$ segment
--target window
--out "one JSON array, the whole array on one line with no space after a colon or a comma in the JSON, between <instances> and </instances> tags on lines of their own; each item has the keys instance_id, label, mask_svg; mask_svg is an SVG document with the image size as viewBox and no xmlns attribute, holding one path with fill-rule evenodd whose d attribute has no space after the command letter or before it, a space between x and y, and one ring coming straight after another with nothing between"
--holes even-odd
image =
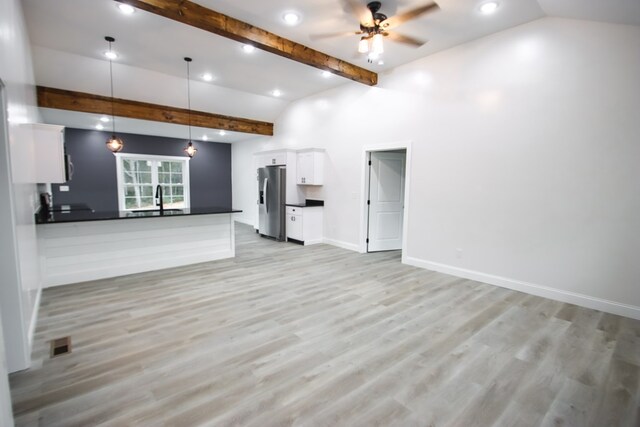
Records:
<instances>
[{"instance_id":1,"label":"window","mask_svg":"<svg viewBox=\"0 0 640 427\"><path fill-rule=\"evenodd\" d=\"M119 210L135 210L156 209L155 200L155 193L157 185L162 185L164 209L176 209L189 208L189 158L177 157L128 154L117 153L117 171Z\"/></svg>"}]
</instances>

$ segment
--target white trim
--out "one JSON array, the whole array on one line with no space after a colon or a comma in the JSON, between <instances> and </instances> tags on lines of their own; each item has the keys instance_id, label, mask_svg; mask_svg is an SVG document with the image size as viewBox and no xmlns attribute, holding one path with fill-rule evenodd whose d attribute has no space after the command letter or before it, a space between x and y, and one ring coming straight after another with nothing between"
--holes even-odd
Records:
<instances>
[{"instance_id":1,"label":"white trim","mask_svg":"<svg viewBox=\"0 0 640 427\"><path fill-rule=\"evenodd\" d=\"M338 247L344 249L357 252L360 252L357 244L350 243L331 239L326 238L322 238L322 243Z\"/></svg>"},{"instance_id":2,"label":"white trim","mask_svg":"<svg viewBox=\"0 0 640 427\"><path fill-rule=\"evenodd\" d=\"M138 154L134 154L118 152L113 155L118 158L122 157L138 159L143 160L171 161L187 161L187 162L191 160L191 158L182 156L173 156Z\"/></svg>"},{"instance_id":3,"label":"white trim","mask_svg":"<svg viewBox=\"0 0 640 427\"><path fill-rule=\"evenodd\" d=\"M573 292L561 290L549 287L480 272L411 257L403 257L403 263L409 265L481 282L534 295L580 306L640 320L640 307L630 305Z\"/></svg>"},{"instance_id":4,"label":"white trim","mask_svg":"<svg viewBox=\"0 0 640 427\"><path fill-rule=\"evenodd\" d=\"M363 147L361 166L362 164L361 191L361 210L360 233L359 245L357 250L361 253L367 253L366 235L367 237L368 217L367 206L369 178L367 157L370 152L381 151L389 151L401 149L406 149L405 174L405 191L404 200L403 227L402 256L407 253L407 232L409 225L409 218L408 213L409 211L411 171L412 149L412 141L398 141L371 146L367 146Z\"/></svg>"},{"instance_id":5,"label":"white trim","mask_svg":"<svg viewBox=\"0 0 640 427\"><path fill-rule=\"evenodd\" d=\"M319 239L315 239L305 240L304 243L305 246L319 244L323 243L323 239L321 238L317 238Z\"/></svg>"},{"instance_id":6,"label":"white trim","mask_svg":"<svg viewBox=\"0 0 640 427\"><path fill-rule=\"evenodd\" d=\"M128 209L125 207L124 192L124 182L122 174L122 165L123 159L130 159L145 160L154 162L171 161L175 162L179 161L183 162L183 186L184 208L190 208L190 162L191 158L180 156L173 156L151 155L140 154L114 153L116 160L117 185L118 199L118 210L125 211L139 210L137 209ZM158 184L157 180L152 180L152 187L155 188ZM157 169L155 175L157 178Z\"/></svg>"},{"instance_id":7,"label":"white trim","mask_svg":"<svg viewBox=\"0 0 640 427\"><path fill-rule=\"evenodd\" d=\"M37 292L36 297L34 303L34 307L31 318L31 322L29 326L28 335L29 353L31 353L33 346L33 340L37 323L42 292L42 284Z\"/></svg>"}]
</instances>

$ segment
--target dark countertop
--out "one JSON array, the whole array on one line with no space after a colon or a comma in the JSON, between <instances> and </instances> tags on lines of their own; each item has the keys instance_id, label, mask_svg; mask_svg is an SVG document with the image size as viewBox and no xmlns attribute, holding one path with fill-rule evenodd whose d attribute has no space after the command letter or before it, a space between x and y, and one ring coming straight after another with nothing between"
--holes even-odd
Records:
<instances>
[{"instance_id":1,"label":"dark countertop","mask_svg":"<svg viewBox=\"0 0 640 427\"><path fill-rule=\"evenodd\" d=\"M303 208L306 207L311 207L324 206L324 201L322 200L310 199L306 199L305 203L303 204L291 204L287 203L286 206L297 207Z\"/></svg>"},{"instance_id":2,"label":"dark countertop","mask_svg":"<svg viewBox=\"0 0 640 427\"><path fill-rule=\"evenodd\" d=\"M136 211L112 211L98 212L91 210L76 210L52 212L39 211L35 214L36 224L66 223L77 222L120 220L140 218L153 218L175 216L207 215L216 214L239 213L243 211L228 208L218 207L207 207L205 208L175 209L166 209L161 214L158 210Z\"/></svg>"}]
</instances>

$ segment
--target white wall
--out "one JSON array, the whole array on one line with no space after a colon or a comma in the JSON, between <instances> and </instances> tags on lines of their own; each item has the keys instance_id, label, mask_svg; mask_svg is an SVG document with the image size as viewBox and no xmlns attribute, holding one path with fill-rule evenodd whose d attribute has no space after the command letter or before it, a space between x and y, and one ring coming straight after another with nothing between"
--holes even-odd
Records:
<instances>
[{"instance_id":1,"label":"white wall","mask_svg":"<svg viewBox=\"0 0 640 427\"><path fill-rule=\"evenodd\" d=\"M233 145L234 208L255 210L255 194L245 194L253 177L251 153L265 149L318 147L327 149L326 184L316 195L325 198L325 237L352 246L359 243L363 147L394 141L412 140L413 153L406 262L566 301L640 318L640 292L637 287L640 265L636 260L640 249L640 167L640 84L640 27L550 18L544 18L416 61L381 76L381 84L375 89L352 83L293 103L276 121L275 136L269 143L242 142ZM462 258L456 258L456 248L462 249Z\"/></svg>"},{"instance_id":2,"label":"white wall","mask_svg":"<svg viewBox=\"0 0 640 427\"><path fill-rule=\"evenodd\" d=\"M12 406L7 374L7 368L4 349L4 342L2 332L2 322L0 316L0 426L6 427L10 427L14 425L12 411Z\"/></svg>"},{"instance_id":3,"label":"white wall","mask_svg":"<svg viewBox=\"0 0 640 427\"><path fill-rule=\"evenodd\" d=\"M0 244L2 274L0 285L0 308L3 323L7 364L10 372L27 368L30 360L30 337L34 326L41 286L34 221L34 211L37 199L37 189L34 180L34 147L28 136L19 128L22 123L39 122L28 37L19 0L0 0L0 76L6 87L9 144L0 137L0 167L3 172L0 177L3 194L3 205L0 209L0 222L2 226Z\"/></svg>"}]
</instances>

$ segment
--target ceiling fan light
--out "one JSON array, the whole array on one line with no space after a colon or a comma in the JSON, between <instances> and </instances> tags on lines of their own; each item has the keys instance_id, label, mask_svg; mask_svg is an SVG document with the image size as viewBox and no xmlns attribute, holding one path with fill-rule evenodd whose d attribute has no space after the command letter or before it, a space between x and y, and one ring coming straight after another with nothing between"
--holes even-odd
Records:
<instances>
[{"instance_id":1,"label":"ceiling fan light","mask_svg":"<svg viewBox=\"0 0 640 427\"><path fill-rule=\"evenodd\" d=\"M358 45L358 52L361 53L367 53L369 50L369 41L367 38L363 37L362 37Z\"/></svg>"},{"instance_id":2,"label":"ceiling fan light","mask_svg":"<svg viewBox=\"0 0 640 427\"><path fill-rule=\"evenodd\" d=\"M384 52L383 39L383 35L379 33L374 35L372 40L371 47L372 52L373 52L379 55L383 53Z\"/></svg>"}]
</instances>

